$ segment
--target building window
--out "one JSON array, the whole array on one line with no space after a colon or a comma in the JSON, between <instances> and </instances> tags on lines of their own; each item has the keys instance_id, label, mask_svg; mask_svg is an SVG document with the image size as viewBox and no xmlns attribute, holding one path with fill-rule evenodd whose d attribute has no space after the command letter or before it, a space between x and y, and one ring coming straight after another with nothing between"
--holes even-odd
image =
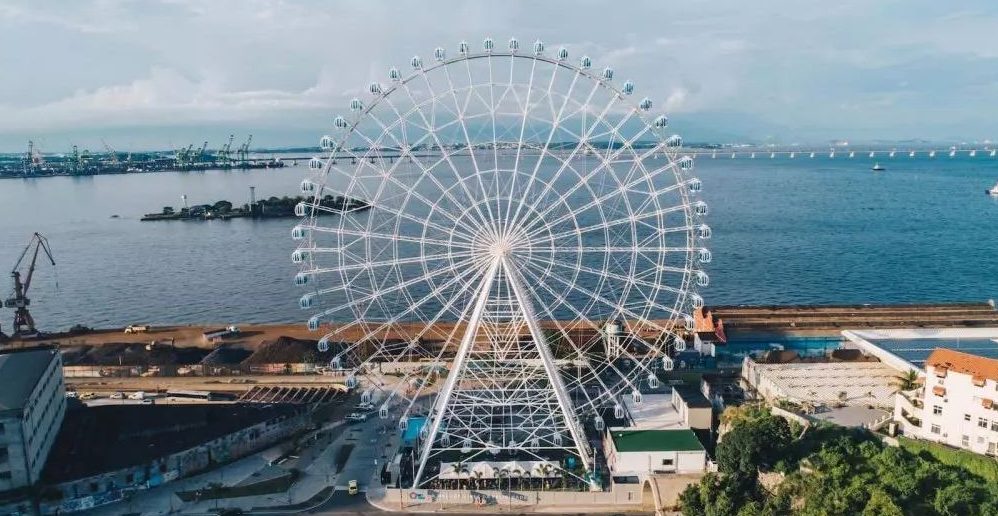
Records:
<instances>
[{"instance_id":1,"label":"building window","mask_svg":"<svg viewBox=\"0 0 998 516\"><path fill-rule=\"evenodd\" d=\"M994 431L998 432L998 419L991 421L990 429L993 431Z\"/></svg>"},{"instance_id":2,"label":"building window","mask_svg":"<svg viewBox=\"0 0 998 516\"><path fill-rule=\"evenodd\" d=\"M5 463L8 461L9 455L8 447L4 446L0 448L0 464Z\"/></svg>"},{"instance_id":3,"label":"building window","mask_svg":"<svg viewBox=\"0 0 998 516\"><path fill-rule=\"evenodd\" d=\"M942 413L943 408L940 406L937 405L933 406L933 414L936 415L941 415Z\"/></svg>"},{"instance_id":4,"label":"building window","mask_svg":"<svg viewBox=\"0 0 998 516\"><path fill-rule=\"evenodd\" d=\"M964 419L966 421L971 421L971 415L969 414L965 414Z\"/></svg>"},{"instance_id":5,"label":"building window","mask_svg":"<svg viewBox=\"0 0 998 516\"><path fill-rule=\"evenodd\" d=\"M988 428L988 421L986 418L980 417L978 419L978 426L981 428Z\"/></svg>"},{"instance_id":6,"label":"building window","mask_svg":"<svg viewBox=\"0 0 998 516\"><path fill-rule=\"evenodd\" d=\"M662 461L662 465L665 466L672 466L674 463L673 459L663 459Z\"/></svg>"},{"instance_id":7,"label":"building window","mask_svg":"<svg viewBox=\"0 0 998 516\"><path fill-rule=\"evenodd\" d=\"M12 473L9 471L3 471L1 472L0 473L0 480L10 480L12 477Z\"/></svg>"},{"instance_id":8,"label":"building window","mask_svg":"<svg viewBox=\"0 0 998 516\"><path fill-rule=\"evenodd\" d=\"M965 447L969 447L970 445L970 437L967 435L963 435L962 438L962 446Z\"/></svg>"},{"instance_id":9,"label":"building window","mask_svg":"<svg viewBox=\"0 0 998 516\"><path fill-rule=\"evenodd\" d=\"M930 432L934 434L940 434L941 430L939 425L937 424L932 424L930 428Z\"/></svg>"}]
</instances>

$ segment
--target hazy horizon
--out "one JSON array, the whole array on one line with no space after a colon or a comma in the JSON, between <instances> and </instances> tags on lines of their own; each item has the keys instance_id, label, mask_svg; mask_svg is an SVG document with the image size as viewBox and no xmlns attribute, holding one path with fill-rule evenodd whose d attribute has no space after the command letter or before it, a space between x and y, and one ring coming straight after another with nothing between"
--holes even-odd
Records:
<instances>
[{"instance_id":1,"label":"hazy horizon","mask_svg":"<svg viewBox=\"0 0 998 516\"><path fill-rule=\"evenodd\" d=\"M478 50L487 36L500 48L514 35L527 53L535 38L545 41L550 54L565 45L573 60L589 54L596 69L611 65L620 81L633 79L637 95L650 97L671 116L673 128L691 142L731 142L823 144L837 139L859 142L920 140L950 143L994 141L998 135L990 107L998 102L998 6L982 0L963 2L958 8L933 1L802 3L783 0L763 5L695 0L676 4L638 1L614 4L611 10L600 2L502 3L347 1L330 4L316 1L100 0L46 3L12 0L0 5L0 27L14 50L0 55L6 80L0 84L0 152L23 152L29 139L45 152L68 152L74 144L102 153L105 141L117 150L162 150L207 142L217 150L232 133L239 144L251 133L260 148L313 146L353 96L364 97L370 80L388 81L387 70L394 65L405 71L413 54L430 60L437 45L453 55L462 39Z\"/></svg>"}]
</instances>

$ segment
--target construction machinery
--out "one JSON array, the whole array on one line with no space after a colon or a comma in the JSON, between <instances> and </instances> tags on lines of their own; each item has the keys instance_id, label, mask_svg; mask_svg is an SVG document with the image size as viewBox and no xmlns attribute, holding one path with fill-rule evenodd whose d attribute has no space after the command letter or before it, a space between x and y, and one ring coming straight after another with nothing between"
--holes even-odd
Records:
<instances>
[{"instance_id":1,"label":"construction machinery","mask_svg":"<svg viewBox=\"0 0 998 516\"><path fill-rule=\"evenodd\" d=\"M13 296L4 301L4 306L15 310L12 336L29 336L37 333L34 321L28 309L30 302L28 295L40 252L43 251L49 262L54 266L55 262L46 238L39 233L35 232L18 258L12 270L11 274L13 281L14 289ZM30 261L27 266L27 270L22 281L21 266L30 252Z\"/></svg>"},{"instance_id":2,"label":"construction machinery","mask_svg":"<svg viewBox=\"0 0 998 516\"><path fill-rule=\"evenodd\" d=\"M237 159L241 168L248 168L249 160L249 150L253 137L251 133L246 142L238 148L237 153Z\"/></svg>"}]
</instances>

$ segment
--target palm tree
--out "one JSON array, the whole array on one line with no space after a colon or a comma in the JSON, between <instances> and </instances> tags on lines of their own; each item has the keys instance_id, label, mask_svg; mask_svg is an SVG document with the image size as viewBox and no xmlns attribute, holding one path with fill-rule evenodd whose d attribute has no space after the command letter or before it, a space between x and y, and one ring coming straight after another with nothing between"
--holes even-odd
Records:
<instances>
[{"instance_id":1,"label":"palm tree","mask_svg":"<svg viewBox=\"0 0 998 516\"><path fill-rule=\"evenodd\" d=\"M895 385L899 391L909 391L915 389L919 383L919 375L917 371L913 370L909 370L904 373L894 377L894 381Z\"/></svg>"},{"instance_id":2,"label":"palm tree","mask_svg":"<svg viewBox=\"0 0 998 516\"><path fill-rule=\"evenodd\" d=\"M458 478L457 482L459 487L463 475L469 473L469 469L466 463L462 461L458 461L452 465L452 471Z\"/></svg>"},{"instance_id":3,"label":"palm tree","mask_svg":"<svg viewBox=\"0 0 998 516\"><path fill-rule=\"evenodd\" d=\"M548 479L552 472L554 468L550 463L544 463L540 464L538 468L543 475L542 484L542 491L547 485Z\"/></svg>"}]
</instances>

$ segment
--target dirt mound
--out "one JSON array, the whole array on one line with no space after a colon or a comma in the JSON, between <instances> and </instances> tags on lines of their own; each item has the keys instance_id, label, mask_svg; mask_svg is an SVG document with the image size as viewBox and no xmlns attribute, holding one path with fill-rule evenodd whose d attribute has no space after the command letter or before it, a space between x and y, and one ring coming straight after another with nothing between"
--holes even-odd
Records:
<instances>
[{"instance_id":1,"label":"dirt mound","mask_svg":"<svg viewBox=\"0 0 998 516\"><path fill-rule=\"evenodd\" d=\"M229 346L220 346L201 359L201 364L213 366L232 365L241 363L253 353L250 351L239 347Z\"/></svg>"},{"instance_id":2,"label":"dirt mound","mask_svg":"<svg viewBox=\"0 0 998 516\"><path fill-rule=\"evenodd\" d=\"M198 363L209 351L194 347L175 347L167 345L150 346L138 343L109 343L101 346L84 347L76 348L71 356L71 362L67 360L66 365L84 365L107 366L121 365L128 366L154 366L175 364L180 365Z\"/></svg>"},{"instance_id":3,"label":"dirt mound","mask_svg":"<svg viewBox=\"0 0 998 516\"><path fill-rule=\"evenodd\" d=\"M326 363L331 360L339 346L331 345L329 351L323 352L318 352L316 340L300 339L285 336L281 336L277 339L272 341L264 341L251 356L245 359L244 364L293 363L307 362L312 363Z\"/></svg>"}]
</instances>

